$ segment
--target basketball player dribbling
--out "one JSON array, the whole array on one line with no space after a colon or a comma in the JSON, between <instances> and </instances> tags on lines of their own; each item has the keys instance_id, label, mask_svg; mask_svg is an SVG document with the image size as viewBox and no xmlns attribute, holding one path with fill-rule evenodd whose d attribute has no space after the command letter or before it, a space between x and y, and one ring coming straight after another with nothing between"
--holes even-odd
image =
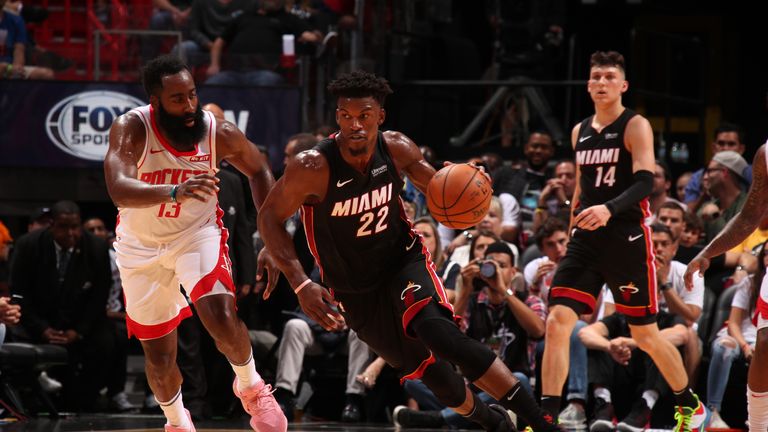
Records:
<instances>
[{"instance_id":1,"label":"basketball player dribbling","mask_svg":"<svg viewBox=\"0 0 768 432\"><path fill-rule=\"evenodd\" d=\"M768 206L768 152L764 143L756 152L753 162L753 181L745 202L740 212L734 216L717 236L689 263L685 276L686 286L692 286L692 278L697 271L703 274L709 266L710 259L724 253L740 243L748 236L756 230L759 224L765 217ZM765 371L765 362L768 357L768 277L763 278L757 303L757 335L754 353L749 367L747 392L748 406L748 422L749 430L763 432L768 429L768 375Z\"/></svg>"},{"instance_id":2,"label":"basketball player dribbling","mask_svg":"<svg viewBox=\"0 0 768 432\"><path fill-rule=\"evenodd\" d=\"M661 337L656 323L657 293L654 258L649 227L644 220L650 213L647 197L652 190L654 165L653 132L648 121L622 105L622 95L627 89L623 56L616 52L596 52L591 56L588 90L594 103L595 114L576 125L571 132L577 163L577 183L571 223L571 236L566 255L559 264L551 285L542 371L542 408L554 416L559 414L562 388L568 375L570 335L580 314L592 313L602 285L607 282L616 300L616 311L625 314L633 338L639 347L649 354L674 392L677 402L676 431L702 431L708 422L709 412L690 389L680 354L672 344Z\"/></svg>"},{"instance_id":3,"label":"basketball player dribbling","mask_svg":"<svg viewBox=\"0 0 768 432\"><path fill-rule=\"evenodd\" d=\"M219 161L225 159L249 177L254 202L260 206L274 180L264 157L232 123L218 122L211 113L201 110L191 72L174 56L164 56L150 61L142 71L144 85L151 103L132 110L116 119L110 131L110 146L105 159L105 171L109 193L119 210L115 248L125 296L128 332L139 339L144 350L148 382L167 419L165 430L171 432L187 432L195 430L188 412L183 405L181 393L182 378L176 363L178 323L191 314L187 301L179 288L180 283L194 304L200 319L232 366L236 376L233 389L251 418L250 424L257 432L285 432L287 422L270 390L256 371L247 330L236 314L230 263L226 243L228 234L221 221L223 213L217 202L218 180L215 175Z\"/></svg>"},{"instance_id":4,"label":"basketball player dribbling","mask_svg":"<svg viewBox=\"0 0 768 432\"><path fill-rule=\"evenodd\" d=\"M436 171L424 159L415 142L396 131L378 132L385 118L384 99L392 91L385 80L365 72L357 71L339 77L327 87L337 100L336 120L341 131L319 143L314 149L300 153L290 163L267 197L259 213L259 230L277 265L287 277L305 313L328 330L349 326L381 357L400 372L402 380L421 378L442 403L490 431L515 430L505 409L498 405L487 406L472 393L450 363L458 365L466 378L522 417L538 431L556 429L544 417L533 399L489 348L463 334L453 320L453 311L427 250L405 215L398 193L402 188L405 174L422 193ZM311 281L303 271L283 222L300 208L310 248L321 270L323 280L330 291Z\"/></svg>"}]
</instances>

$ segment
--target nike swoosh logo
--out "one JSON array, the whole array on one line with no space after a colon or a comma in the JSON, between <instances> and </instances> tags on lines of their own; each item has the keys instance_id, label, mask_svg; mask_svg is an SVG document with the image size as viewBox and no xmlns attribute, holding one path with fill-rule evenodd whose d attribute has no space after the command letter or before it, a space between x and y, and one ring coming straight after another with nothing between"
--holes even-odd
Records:
<instances>
[{"instance_id":1,"label":"nike swoosh logo","mask_svg":"<svg viewBox=\"0 0 768 432\"><path fill-rule=\"evenodd\" d=\"M633 242L639 238L643 236L643 234L638 234L640 235L632 236L631 235L628 237L628 241L630 242Z\"/></svg>"},{"instance_id":2,"label":"nike swoosh logo","mask_svg":"<svg viewBox=\"0 0 768 432\"><path fill-rule=\"evenodd\" d=\"M515 392L511 395L507 397L507 400L511 401L519 390L520 390L520 387L516 388Z\"/></svg>"},{"instance_id":3,"label":"nike swoosh logo","mask_svg":"<svg viewBox=\"0 0 768 432\"><path fill-rule=\"evenodd\" d=\"M338 186L336 187L342 187L348 183L352 182L353 180L354 179L350 179L343 182L339 180L336 185Z\"/></svg>"},{"instance_id":4,"label":"nike swoosh logo","mask_svg":"<svg viewBox=\"0 0 768 432\"><path fill-rule=\"evenodd\" d=\"M166 151L163 149L159 149L159 150L152 148L151 147L150 152L151 154L155 154L158 153Z\"/></svg>"},{"instance_id":5,"label":"nike swoosh logo","mask_svg":"<svg viewBox=\"0 0 768 432\"><path fill-rule=\"evenodd\" d=\"M590 138L591 138L591 135L589 136L579 138L579 141L580 143L585 141Z\"/></svg>"},{"instance_id":6,"label":"nike swoosh logo","mask_svg":"<svg viewBox=\"0 0 768 432\"><path fill-rule=\"evenodd\" d=\"M406 246L406 251L409 251L415 244L418 238L419 237L414 237L411 244L408 246Z\"/></svg>"}]
</instances>

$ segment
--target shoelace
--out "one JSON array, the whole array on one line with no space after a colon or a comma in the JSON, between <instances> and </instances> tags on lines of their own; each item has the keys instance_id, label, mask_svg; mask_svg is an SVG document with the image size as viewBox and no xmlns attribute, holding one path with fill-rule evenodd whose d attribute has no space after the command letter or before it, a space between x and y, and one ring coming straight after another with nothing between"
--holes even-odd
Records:
<instances>
[{"instance_id":1,"label":"shoelace","mask_svg":"<svg viewBox=\"0 0 768 432\"><path fill-rule=\"evenodd\" d=\"M674 430L676 432L690 432L690 422L694 411L689 409L691 413L685 413L686 407L680 407L678 411L674 415L675 420L677 421L677 425Z\"/></svg>"},{"instance_id":2,"label":"shoelace","mask_svg":"<svg viewBox=\"0 0 768 432\"><path fill-rule=\"evenodd\" d=\"M247 411L258 410L270 411L275 409L276 404L269 404L269 397L277 390L272 388L270 384L265 384L260 390L249 395L245 399L245 403L247 407Z\"/></svg>"}]
</instances>

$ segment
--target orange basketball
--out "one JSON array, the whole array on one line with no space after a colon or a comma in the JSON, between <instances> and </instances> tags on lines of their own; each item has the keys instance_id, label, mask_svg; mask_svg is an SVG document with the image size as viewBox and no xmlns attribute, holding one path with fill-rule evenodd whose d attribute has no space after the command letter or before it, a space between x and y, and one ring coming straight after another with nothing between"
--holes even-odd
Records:
<instances>
[{"instance_id":1,"label":"orange basketball","mask_svg":"<svg viewBox=\"0 0 768 432\"><path fill-rule=\"evenodd\" d=\"M485 174L477 167L465 163L449 165L439 170L431 179L427 188L427 205L430 212L437 221L450 228L465 229L478 224L488 212L493 192L491 184Z\"/></svg>"}]
</instances>

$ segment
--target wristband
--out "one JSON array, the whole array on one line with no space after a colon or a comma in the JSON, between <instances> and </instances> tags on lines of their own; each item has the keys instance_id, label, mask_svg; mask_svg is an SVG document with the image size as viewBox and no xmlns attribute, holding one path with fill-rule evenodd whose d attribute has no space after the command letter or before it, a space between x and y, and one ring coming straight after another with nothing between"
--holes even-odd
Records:
<instances>
[{"instance_id":1,"label":"wristband","mask_svg":"<svg viewBox=\"0 0 768 432\"><path fill-rule=\"evenodd\" d=\"M312 282L310 278L308 278L293 290L297 295L304 287Z\"/></svg>"},{"instance_id":2,"label":"wristband","mask_svg":"<svg viewBox=\"0 0 768 432\"><path fill-rule=\"evenodd\" d=\"M179 187L179 185L174 185L171 190L170 195L172 202L176 203L177 201L177 191Z\"/></svg>"}]
</instances>

